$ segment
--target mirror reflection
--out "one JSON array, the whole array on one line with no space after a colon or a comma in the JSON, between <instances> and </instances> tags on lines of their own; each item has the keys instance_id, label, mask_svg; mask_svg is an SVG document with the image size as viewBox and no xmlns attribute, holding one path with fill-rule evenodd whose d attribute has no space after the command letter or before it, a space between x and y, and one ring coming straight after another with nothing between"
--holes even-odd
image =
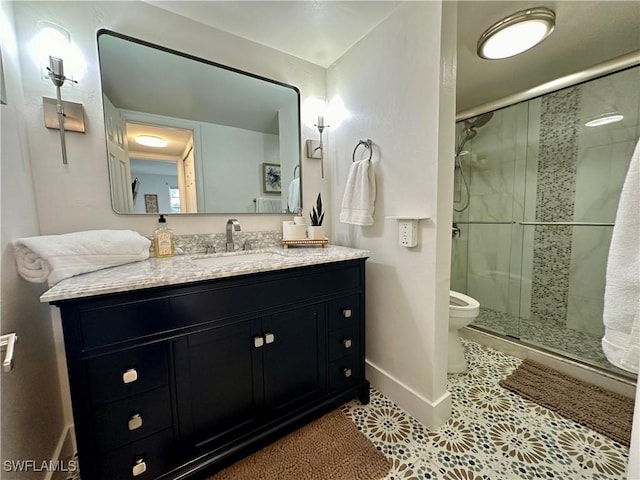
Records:
<instances>
[{"instance_id":1,"label":"mirror reflection","mask_svg":"<svg viewBox=\"0 0 640 480\"><path fill-rule=\"evenodd\" d=\"M273 214L295 212L301 208L299 91L293 87L102 29L98 35L98 42L112 202L115 211L122 214L145 213L260 213Z\"/></svg>"}]
</instances>

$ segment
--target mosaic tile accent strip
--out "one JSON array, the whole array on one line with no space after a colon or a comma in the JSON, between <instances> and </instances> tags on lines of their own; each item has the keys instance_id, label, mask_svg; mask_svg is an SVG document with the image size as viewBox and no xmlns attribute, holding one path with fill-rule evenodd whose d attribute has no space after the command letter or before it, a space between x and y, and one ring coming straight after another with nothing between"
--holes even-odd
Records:
<instances>
[{"instance_id":1,"label":"mosaic tile accent strip","mask_svg":"<svg viewBox=\"0 0 640 480\"><path fill-rule=\"evenodd\" d=\"M498 382L509 374L520 364L521 360L463 339L469 370L464 374L448 375L448 389L452 396L452 415L447 423L435 431L430 431L375 389L371 393L371 401L367 406L354 399L341 408L379 450L393 460L393 466L385 480L411 479L470 480L560 479L565 480L608 479L623 479L628 459L628 448L500 387Z\"/></svg>"},{"instance_id":2,"label":"mosaic tile accent strip","mask_svg":"<svg viewBox=\"0 0 640 480\"><path fill-rule=\"evenodd\" d=\"M557 221L572 221L573 217L578 153L578 136L581 93L581 86L543 96L541 108L539 150L537 176L536 209L536 221L552 222ZM532 316L552 320L560 324L566 323L568 300L572 226L535 226L534 244L531 310Z\"/></svg>"}]
</instances>

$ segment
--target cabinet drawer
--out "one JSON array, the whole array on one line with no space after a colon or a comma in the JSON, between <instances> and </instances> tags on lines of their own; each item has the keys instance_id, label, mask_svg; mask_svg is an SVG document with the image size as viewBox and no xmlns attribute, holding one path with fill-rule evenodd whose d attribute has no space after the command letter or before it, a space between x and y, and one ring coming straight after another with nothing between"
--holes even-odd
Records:
<instances>
[{"instance_id":1,"label":"cabinet drawer","mask_svg":"<svg viewBox=\"0 0 640 480\"><path fill-rule=\"evenodd\" d=\"M173 445L173 432L170 428L155 435L150 436L124 447L102 455L99 461L100 478L106 480L128 480L133 479L148 480L153 479L166 471L171 464Z\"/></svg>"},{"instance_id":2,"label":"cabinet drawer","mask_svg":"<svg viewBox=\"0 0 640 480\"><path fill-rule=\"evenodd\" d=\"M359 325L360 319L360 295L356 294L339 298L328 302L329 331L332 331L345 328L354 325Z\"/></svg>"},{"instance_id":3,"label":"cabinet drawer","mask_svg":"<svg viewBox=\"0 0 640 480\"><path fill-rule=\"evenodd\" d=\"M360 362L357 352L353 352L355 353L337 360L330 363L329 370L329 382L330 390L336 390L347 386L360 380Z\"/></svg>"},{"instance_id":4,"label":"cabinet drawer","mask_svg":"<svg viewBox=\"0 0 640 480\"><path fill-rule=\"evenodd\" d=\"M95 405L104 404L166 385L168 376L167 357L165 345L161 344L156 344L115 353L92 359L87 361L87 371L92 400Z\"/></svg>"},{"instance_id":5,"label":"cabinet drawer","mask_svg":"<svg viewBox=\"0 0 640 480\"><path fill-rule=\"evenodd\" d=\"M97 409L94 416L98 444L101 451L108 451L135 441L171 426L171 411L170 396L168 386L109 404Z\"/></svg>"},{"instance_id":6,"label":"cabinet drawer","mask_svg":"<svg viewBox=\"0 0 640 480\"><path fill-rule=\"evenodd\" d=\"M173 297L170 301L172 317L183 325L209 322L238 315L253 314L262 310L278 308L298 302L308 301L325 296L359 288L361 284L361 270L359 266L351 266L338 269L334 268L301 274L297 273L281 273L259 279L237 280L238 285L234 287L232 281L222 282L207 290L195 291L191 294Z\"/></svg>"},{"instance_id":7,"label":"cabinet drawer","mask_svg":"<svg viewBox=\"0 0 640 480\"><path fill-rule=\"evenodd\" d=\"M164 300L150 301L137 302L121 305L85 310L80 313L80 322L82 335L83 349L89 349L117 343L150 334L175 328L172 324L167 314L168 301Z\"/></svg>"},{"instance_id":8,"label":"cabinet drawer","mask_svg":"<svg viewBox=\"0 0 640 480\"><path fill-rule=\"evenodd\" d=\"M329 360L332 361L359 351L360 347L360 342L358 325L353 321L347 328L333 331L329 335Z\"/></svg>"}]
</instances>

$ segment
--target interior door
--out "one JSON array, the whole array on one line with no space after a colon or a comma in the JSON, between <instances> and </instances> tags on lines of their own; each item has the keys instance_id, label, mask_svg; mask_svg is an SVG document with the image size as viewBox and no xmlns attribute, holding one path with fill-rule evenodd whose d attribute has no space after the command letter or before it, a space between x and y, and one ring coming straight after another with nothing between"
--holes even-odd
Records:
<instances>
[{"instance_id":1,"label":"interior door","mask_svg":"<svg viewBox=\"0 0 640 480\"><path fill-rule=\"evenodd\" d=\"M184 188L184 201L185 208L182 213L197 213L197 195L196 182L195 161L193 147L190 147L187 154L182 161L185 185Z\"/></svg>"},{"instance_id":2,"label":"interior door","mask_svg":"<svg viewBox=\"0 0 640 480\"><path fill-rule=\"evenodd\" d=\"M107 145L109 161L110 183L112 194L113 208L118 212L134 212L133 205L134 201L131 184L132 184L130 162L126 131L126 122L124 118L106 96L104 96L105 120L107 140Z\"/></svg>"}]
</instances>

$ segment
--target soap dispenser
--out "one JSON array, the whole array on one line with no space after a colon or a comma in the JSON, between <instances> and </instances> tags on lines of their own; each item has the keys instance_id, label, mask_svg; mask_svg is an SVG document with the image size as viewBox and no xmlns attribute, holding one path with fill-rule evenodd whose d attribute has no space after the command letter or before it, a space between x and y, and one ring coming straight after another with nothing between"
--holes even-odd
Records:
<instances>
[{"instance_id":1,"label":"soap dispenser","mask_svg":"<svg viewBox=\"0 0 640 480\"><path fill-rule=\"evenodd\" d=\"M158 221L159 225L155 231L153 236L154 240L154 245L156 257L172 257L175 253L174 233L167 227L165 216L161 214Z\"/></svg>"}]
</instances>

